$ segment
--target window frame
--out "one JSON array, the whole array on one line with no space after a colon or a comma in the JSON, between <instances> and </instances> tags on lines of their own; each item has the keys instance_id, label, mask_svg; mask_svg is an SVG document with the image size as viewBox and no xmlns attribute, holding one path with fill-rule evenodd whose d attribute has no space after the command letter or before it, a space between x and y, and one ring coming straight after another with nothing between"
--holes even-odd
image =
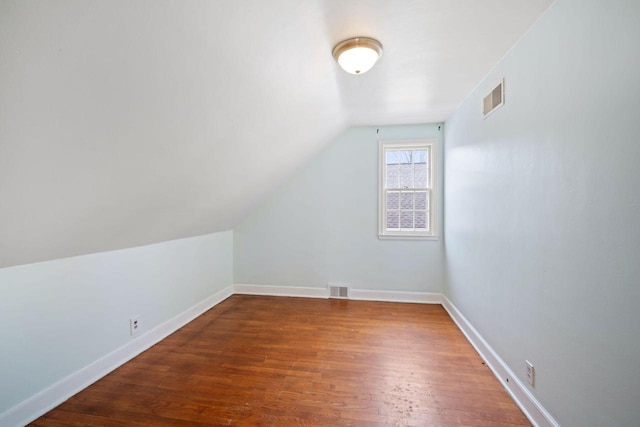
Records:
<instances>
[{"instance_id":1,"label":"window frame","mask_svg":"<svg viewBox=\"0 0 640 427\"><path fill-rule=\"evenodd\" d=\"M378 237L382 240L439 240L437 215L439 208L438 166L438 140L435 138L424 138L422 139L384 140L379 140L378 171L379 180L378 185L378 202L379 207L378 218ZM386 223L386 156L387 151L392 150L423 150L428 149L429 157L428 161L429 185L426 190L429 191L429 231L424 232L420 231L391 231L387 230Z\"/></svg>"}]
</instances>

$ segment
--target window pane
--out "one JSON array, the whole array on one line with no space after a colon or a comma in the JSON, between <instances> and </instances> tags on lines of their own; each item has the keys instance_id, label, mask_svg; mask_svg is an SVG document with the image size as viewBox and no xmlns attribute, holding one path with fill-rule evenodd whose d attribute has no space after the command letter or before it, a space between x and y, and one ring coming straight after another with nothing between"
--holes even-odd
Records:
<instances>
[{"instance_id":1,"label":"window pane","mask_svg":"<svg viewBox=\"0 0 640 427\"><path fill-rule=\"evenodd\" d=\"M399 160L400 165L401 164L411 164L412 162L412 151L410 150L404 150L396 152Z\"/></svg>"},{"instance_id":2,"label":"window pane","mask_svg":"<svg viewBox=\"0 0 640 427\"><path fill-rule=\"evenodd\" d=\"M413 220L413 211L401 211L401 219L400 224L401 228L412 228L414 227Z\"/></svg>"},{"instance_id":3,"label":"window pane","mask_svg":"<svg viewBox=\"0 0 640 427\"><path fill-rule=\"evenodd\" d=\"M415 195L415 209L418 210L427 210L428 208L427 192L425 191L418 191L414 193Z\"/></svg>"},{"instance_id":4,"label":"window pane","mask_svg":"<svg viewBox=\"0 0 640 427\"><path fill-rule=\"evenodd\" d=\"M413 151L413 163L416 164L426 164L427 153L426 150L415 150L417 151Z\"/></svg>"},{"instance_id":5,"label":"window pane","mask_svg":"<svg viewBox=\"0 0 640 427\"><path fill-rule=\"evenodd\" d=\"M403 209L410 210L414 209L413 203L414 201L414 196L413 192L404 192L400 193L400 208Z\"/></svg>"},{"instance_id":6,"label":"window pane","mask_svg":"<svg viewBox=\"0 0 640 427\"><path fill-rule=\"evenodd\" d=\"M423 230L427 230L427 212L423 211L416 211L415 214L415 228L418 229Z\"/></svg>"},{"instance_id":7,"label":"window pane","mask_svg":"<svg viewBox=\"0 0 640 427\"><path fill-rule=\"evenodd\" d=\"M388 210L398 210L400 207L400 193L398 192L387 192L386 197L386 206Z\"/></svg>"},{"instance_id":8,"label":"window pane","mask_svg":"<svg viewBox=\"0 0 640 427\"><path fill-rule=\"evenodd\" d=\"M400 188L414 188L413 179L413 165L410 163L404 163L399 165L399 172Z\"/></svg>"},{"instance_id":9,"label":"window pane","mask_svg":"<svg viewBox=\"0 0 640 427\"><path fill-rule=\"evenodd\" d=\"M395 165L400 163L400 159L399 152L397 151L387 151L386 154L386 164L389 165Z\"/></svg>"},{"instance_id":10,"label":"window pane","mask_svg":"<svg viewBox=\"0 0 640 427\"><path fill-rule=\"evenodd\" d=\"M414 184L415 188L428 188L428 170L426 164L414 164Z\"/></svg>"},{"instance_id":11,"label":"window pane","mask_svg":"<svg viewBox=\"0 0 640 427\"><path fill-rule=\"evenodd\" d=\"M399 227L399 212L397 211L387 211L387 216L386 220L387 220L386 228L389 229L398 229Z\"/></svg>"},{"instance_id":12,"label":"window pane","mask_svg":"<svg viewBox=\"0 0 640 427\"><path fill-rule=\"evenodd\" d=\"M386 188L399 188L399 165L388 165L386 172Z\"/></svg>"}]
</instances>

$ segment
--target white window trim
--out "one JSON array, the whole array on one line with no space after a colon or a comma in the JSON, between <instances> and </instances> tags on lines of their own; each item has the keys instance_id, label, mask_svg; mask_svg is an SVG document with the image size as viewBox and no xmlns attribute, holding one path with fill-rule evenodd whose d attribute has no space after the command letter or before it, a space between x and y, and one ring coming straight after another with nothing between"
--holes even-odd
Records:
<instances>
[{"instance_id":1,"label":"white window trim","mask_svg":"<svg viewBox=\"0 0 640 427\"><path fill-rule=\"evenodd\" d=\"M431 138L427 139L385 140L379 140L378 200L379 204L378 223L378 235L379 239L388 240L438 240L438 212L440 208L439 204L438 161L438 142L436 138ZM391 147L394 149L418 149L429 147L430 153L429 166L429 181L431 184L430 193L430 232L404 231L390 231L386 230L386 201L384 189L385 189L385 166L386 162L385 149Z\"/></svg>"}]
</instances>

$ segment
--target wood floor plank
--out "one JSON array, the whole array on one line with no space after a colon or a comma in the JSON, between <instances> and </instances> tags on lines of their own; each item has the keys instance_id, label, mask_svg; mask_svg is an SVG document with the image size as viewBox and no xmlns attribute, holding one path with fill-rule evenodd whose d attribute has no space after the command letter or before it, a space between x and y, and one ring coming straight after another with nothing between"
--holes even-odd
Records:
<instances>
[{"instance_id":1,"label":"wood floor plank","mask_svg":"<svg viewBox=\"0 0 640 427\"><path fill-rule=\"evenodd\" d=\"M234 295L129 362L35 421L33 426L169 426L263 425L278 426L526 426L530 424L455 325L441 306L434 305Z\"/></svg>"}]
</instances>

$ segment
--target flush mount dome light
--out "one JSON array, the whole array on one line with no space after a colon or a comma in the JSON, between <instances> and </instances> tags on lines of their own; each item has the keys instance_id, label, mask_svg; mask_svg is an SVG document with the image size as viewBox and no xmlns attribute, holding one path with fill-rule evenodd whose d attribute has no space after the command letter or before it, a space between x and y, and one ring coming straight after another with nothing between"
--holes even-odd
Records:
<instances>
[{"instance_id":1,"label":"flush mount dome light","mask_svg":"<svg viewBox=\"0 0 640 427\"><path fill-rule=\"evenodd\" d=\"M336 45L333 50L333 56L340 66L347 72L353 74L363 74L372 68L382 54L382 46L380 42L374 39L365 37L356 37L341 42Z\"/></svg>"}]
</instances>

